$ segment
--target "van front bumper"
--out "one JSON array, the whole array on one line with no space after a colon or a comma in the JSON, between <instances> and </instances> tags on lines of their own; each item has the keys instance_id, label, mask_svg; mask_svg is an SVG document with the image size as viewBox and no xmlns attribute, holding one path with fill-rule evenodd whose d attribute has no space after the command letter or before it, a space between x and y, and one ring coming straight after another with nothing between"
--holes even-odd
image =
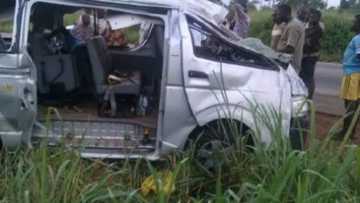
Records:
<instances>
[{"instance_id":1,"label":"van front bumper","mask_svg":"<svg viewBox=\"0 0 360 203\"><path fill-rule=\"evenodd\" d=\"M291 120L290 133L289 132L291 147L295 150L303 150L305 146L309 130L310 126L310 120L308 115L304 115L306 116L297 117L293 117Z\"/></svg>"}]
</instances>

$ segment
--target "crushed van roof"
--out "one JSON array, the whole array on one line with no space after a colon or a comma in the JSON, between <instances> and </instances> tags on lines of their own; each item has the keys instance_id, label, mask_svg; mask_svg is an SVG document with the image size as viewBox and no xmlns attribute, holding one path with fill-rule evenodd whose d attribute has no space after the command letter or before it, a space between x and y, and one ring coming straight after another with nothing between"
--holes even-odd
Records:
<instances>
[{"instance_id":1,"label":"crushed van roof","mask_svg":"<svg viewBox=\"0 0 360 203\"><path fill-rule=\"evenodd\" d=\"M140 5L152 7L169 8L174 8L182 10L186 12L195 14L203 17L210 21L215 23L219 23L219 21L224 19L226 15L228 10L224 7L212 2L208 0L97 0L99 1L116 3L123 4L136 5Z\"/></svg>"}]
</instances>

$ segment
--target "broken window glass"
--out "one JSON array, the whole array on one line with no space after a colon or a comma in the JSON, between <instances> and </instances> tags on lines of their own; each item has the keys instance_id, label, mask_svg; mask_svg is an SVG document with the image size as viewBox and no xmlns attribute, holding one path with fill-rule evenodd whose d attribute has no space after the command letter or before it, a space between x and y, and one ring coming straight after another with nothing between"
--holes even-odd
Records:
<instances>
[{"instance_id":1,"label":"broken window glass","mask_svg":"<svg viewBox=\"0 0 360 203\"><path fill-rule=\"evenodd\" d=\"M187 17L188 22L193 44L194 53L197 57L226 63L259 67L266 69L270 67L272 69L274 65L270 60L260 54L251 51L237 46L230 43L223 39L205 25L190 17Z\"/></svg>"}]
</instances>

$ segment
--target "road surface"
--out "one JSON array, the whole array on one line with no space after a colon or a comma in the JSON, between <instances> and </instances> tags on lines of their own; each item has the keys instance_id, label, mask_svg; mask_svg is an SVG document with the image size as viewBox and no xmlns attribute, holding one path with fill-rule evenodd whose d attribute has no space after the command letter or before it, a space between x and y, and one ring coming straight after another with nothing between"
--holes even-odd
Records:
<instances>
[{"instance_id":1,"label":"road surface","mask_svg":"<svg viewBox=\"0 0 360 203\"><path fill-rule=\"evenodd\" d=\"M344 111L343 102L339 97L342 75L343 74L341 64L325 63L318 63L316 69L315 74L316 90L314 98L314 102L317 110L321 112L330 114L339 115L343 115Z\"/></svg>"}]
</instances>

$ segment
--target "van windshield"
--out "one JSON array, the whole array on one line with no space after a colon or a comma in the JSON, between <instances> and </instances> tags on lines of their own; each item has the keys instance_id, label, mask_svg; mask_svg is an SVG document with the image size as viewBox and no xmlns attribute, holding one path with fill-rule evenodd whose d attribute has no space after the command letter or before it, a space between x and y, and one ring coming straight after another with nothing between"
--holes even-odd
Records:
<instances>
[{"instance_id":1,"label":"van windshield","mask_svg":"<svg viewBox=\"0 0 360 203\"><path fill-rule=\"evenodd\" d=\"M0 4L0 53L9 52L10 52L10 48L12 44L12 40L13 28L14 20L15 2L17 1L2 1Z\"/></svg>"}]
</instances>

